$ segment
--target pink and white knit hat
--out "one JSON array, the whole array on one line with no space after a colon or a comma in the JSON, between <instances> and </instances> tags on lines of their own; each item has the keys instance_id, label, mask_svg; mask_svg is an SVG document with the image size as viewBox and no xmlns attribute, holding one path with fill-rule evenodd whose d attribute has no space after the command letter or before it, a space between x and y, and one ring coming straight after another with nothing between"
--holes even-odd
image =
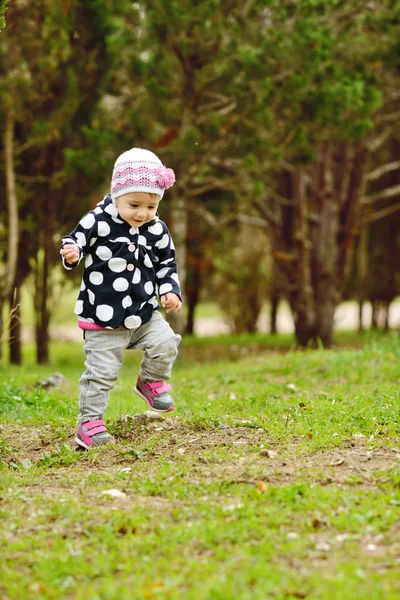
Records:
<instances>
[{"instance_id":1,"label":"pink and white knit hat","mask_svg":"<svg viewBox=\"0 0 400 600\"><path fill-rule=\"evenodd\" d=\"M171 187L175 182L175 175L173 170L165 167L157 156L152 152L148 150L139 148L132 148L119 156L116 161L114 166L111 184L111 195L114 200L120 196L132 192L144 192L157 194L162 198L165 190Z\"/></svg>"}]
</instances>

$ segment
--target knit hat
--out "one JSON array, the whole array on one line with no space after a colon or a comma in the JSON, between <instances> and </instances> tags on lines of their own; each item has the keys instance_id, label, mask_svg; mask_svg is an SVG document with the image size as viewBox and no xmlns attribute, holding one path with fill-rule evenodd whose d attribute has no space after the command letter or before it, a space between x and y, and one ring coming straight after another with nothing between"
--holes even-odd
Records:
<instances>
[{"instance_id":1,"label":"knit hat","mask_svg":"<svg viewBox=\"0 0 400 600\"><path fill-rule=\"evenodd\" d=\"M120 196L132 192L145 192L158 194L162 198L164 194L164 190L171 187L175 182L175 175L172 169L165 167L157 156L152 152L148 150L139 148L132 148L119 156L116 161L114 166L111 184L111 195L114 200Z\"/></svg>"}]
</instances>

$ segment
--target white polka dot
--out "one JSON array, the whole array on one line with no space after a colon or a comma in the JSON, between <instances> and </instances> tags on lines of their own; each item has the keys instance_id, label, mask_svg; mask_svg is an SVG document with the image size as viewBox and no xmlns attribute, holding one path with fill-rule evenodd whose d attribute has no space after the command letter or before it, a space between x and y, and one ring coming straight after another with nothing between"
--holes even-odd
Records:
<instances>
[{"instance_id":1,"label":"white polka dot","mask_svg":"<svg viewBox=\"0 0 400 600\"><path fill-rule=\"evenodd\" d=\"M139 258L139 248L137 248L134 255L137 261Z\"/></svg>"},{"instance_id":2,"label":"white polka dot","mask_svg":"<svg viewBox=\"0 0 400 600\"><path fill-rule=\"evenodd\" d=\"M83 217L80 222L80 225L85 229L90 229L93 225L95 221L95 217L93 213L89 213Z\"/></svg>"},{"instance_id":3,"label":"white polka dot","mask_svg":"<svg viewBox=\"0 0 400 600\"><path fill-rule=\"evenodd\" d=\"M127 280L121 277L116 279L115 280L113 283L113 287L115 290L120 292L125 291L128 289L129 285Z\"/></svg>"},{"instance_id":4,"label":"white polka dot","mask_svg":"<svg viewBox=\"0 0 400 600\"><path fill-rule=\"evenodd\" d=\"M152 294L154 290L154 286L152 282L150 281L148 281L144 286L144 288L147 294L151 295Z\"/></svg>"},{"instance_id":5,"label":"white polka dot","mask_svg":"<svg viewBox=\"0 0 400 600\"><path fill-rule=\"evenodd\" d=\"M85 263L85 267L90 267L93 263L93 259L91 254L89 254L86 256Z\"/></svg>"},{"instance_id":6,"label":"white polka dot","mask_svg":"<svg viewBox=\"0 0 400 600\"><path fill-rule=\"evenodd\" d=\"M171 237L170 244L170 248L171 250L175 250L175 246L173 241Z\"/></svg>"},{"instance_id":7,"label":"white polka dot","mask_svg":"<svg viewBox=\"0 0 400 600\"><path fill-rule=\"evenodd\" d=\"M164 284L159 287L159 293L160 295L165 294L169 292L173 289L172 285L167 283L168 284Z\"/></svg>"},{"instance_id":8,"label":"white polka dot","mask_svg":"<svg viewBox=\"0 0 400 600\"><path fill-rule=\"evenodd\" d=\"M153 265L147 253L144 258L144 265L149 268L152 268L153 266Z\"/></svg>"},{"instance_id":9,"label":"white polka dot","mask_svg":"<svg viewBox=\"0 0 400 600\"><path fill-rule=\"evenodd\" d=\"M110 226L105 222L104 221L100 221L98 224L98 235L103 237L108 235L110 232Z\"/></svg>"},{"instance_id":10,"label":"white polka dot","mask_svg":"<svg viewBox=\"0 0 400 600\"><path fill-rule=\"evenodd\" d=\"M77 232L76 236L78 244L82 247L84 247L86 244L86 236L81 232Z\"/></svg>"},{"instance_id":11,"label":"white polka dot","mask_svg":"<svg viewBox=\"0 0 400 600\"><path fill-rule=\"evenodd\" d=\"M104 209L104 211L112 216L116 216L118 215L118 211L115 205L111 203Z\"/></svg>"},{"instance_id":12,"label":"white polka dot","mask_svg":"<svg viewBox=\"0 0 400 600\"><path fill-rule=\"evenodd\" d=\"M174 274L171 274L171 278L178 283L179 286L180 284L180 283L178 275L176 273L172 273Z\"/></svg>"},{"instance_id":13,"label":"white polka dot","mask_svg":"<svg viewBox=\"0 0 400 600\"><path fill-rule=\"evenodd\" d=\"M138 238L138 243L139 245L143 245L146 246L147 242L146 238L142 235L139 235Z\"/></svg>"},{"instance_id":14,"label":"white polka dot","mask_svg":"<svg viewBox=\"0 0 400 600\"><path fill-rule=\"evenodd\" d=\"M81 285L80 290L83 291L86 289L86 286L84 282L82 281Z\"/></svg>"},{"instance_id":15,"label":"white polka dot","mask_svg":"<svg viewBox=\"0 0 400 600\"><path fill-rule=\"evenodd\" d=\"M94 210L95 213L98 214L102 213L103 211L103 209L99 206L97 206Z\"/></svg>"},{"instance_id":16,"label":"white polka dot","mask_svg":"<svg viewBox=\"0 0 400 600\"><path fill-rule=\"evenodd\" d=\"M139 310L141 310L144 306L145 305L147 304L147 301L144 302L140 305Z\"/></svg>"},{"instance_id":17,"label":"white polka dot","mask_svg":"<svg viewBox=\"0 0 400 600\"><path fill-rule=\"evenodd\" d=\"M132 304L132 298L129 296L125 296L122 301L122 304L123 308L127 308L131 306Z\"/></svg>"},{"instance_id":18,"label":"white polka dot","mask_svg":"<svg viewBox=\"0 0 400 600\"><path fill-rule=\"evenodd\" d=\"M142 321L140 317L139 316L131 315L124 320L124 324L126 328L131 329L135 329L139 327L141 325Z\"/></svg>"},{"instance_id":19,"label":"white polka dot","mask_svg":"<svg viewBox=\"0 0 400 600\"><path fill-rule=\"evenodd\" d=\"M95 295L92 290L88 290L88 295L89 301L93 306L95 302Z\"/></svg>"},{"instance_id":20,"label":"white polka dot","mask_svg":"<svg viewBox=\"0 0 400 600\"><path fill-rule=\"evenodd\" d=\"M149 299L148 303L152 305L154 308L158 308L159 304L157 299L155 298L157 297L153 297Z\"/></svg>"},{"instance_id":21,"label":"white polka dot","mask_svg":"<svg viewBox=\"0 0 400 600\"><path fill-rule=\"evenodd\" d=\"M162 249L168 246L169 242L170 239L168 234L164 234L164 235L160 240L156 242L155 246L159 248L160 249Z\"/></svg>"},{"instance_id":22,"label":"white polka dot","mask_svg":"<svg viewBox=\"0 0 400 600\"><path fill-rule=\"evenodd\" d=\"M97 240L97 238L92 238L90 241L90 246L93 246Z\"/></svg>"},{"instance_id":23,"label":"white polka dot","mask_svg":"<svg viewBox=\"0 0 400 600\"><path fill-rule=\"evenodd\" d=\"M105 261L110 259L112 256L112 252L108 247L104 246L99 246L96 250L96 254L100 259Z\"/></svg>"},{"instance_id":24,"label":"white polka dot","mask_svg":"<svg viewBox=\"0 0 400 600\"><path fill-rule=\"evenodd\" d=\"M73 239L69 237L65 237L64 239L63 237L62 243L65 244L73 244L77 243Z\"/></svg>"},{"instance_id":25,"label":"white polka dot","mask_svg":"<svg viewBox=\"0 0 400 600\"><path fill-rule=\"evenodd\" d=\"M122 224L124 221L120 219L118 219L115 215L114 217L113 215L112 220L118 224Z\"/></svg>"},{"instance_id":26,"label":"white polka dot","mask_svg":"<svg viewBox=\"0 0 400 600\"><path fill-rule=\"evenodd\" d=\"M113 308L108 305L105 304L97 306L96 310L96 314L97 316L101 321L106 322L112 319L114 312Z\"/></svg>"},{"instance_id":27,"label":"white polka dot","mask_svg":"<svg viewBox=\"0 0 400 600\"><path fill-rule=\"evenodd\" d=\"M132 241L129 238L125 237L119 237L114 240L109 240L112 242L124 242L129 243Z\"/></svg>"},{"instance_id":28,"label":"white polka dot","mask_svg":"<svg viewBox=\"0 0 400 600\"><path fill-rule=\"evenodd\" d=\"M160 224L162 223L157 223L153 225L148 227L148 231L153 234L156 235L161 235L163 232L163 226Z\"/></svg>"},{"instance_id":29,"label":"white polka dot","mask_svg":"<svg viewBox=\"0 0 400 600\"><path fill-rule=\"evenodd\" d=\"M125 270L127 265L127 261L125 259L119 258L113 258L109 260L108 265L111 271L119 273Z\"/></svg>"},{"instance_id":30,"label":"white polka dot","mask_svg":"<svg viewBox=\"0 0 400 600\"><path fill-rule=\"evenodd\" d=\"M93 324L94 320L93 319L88 317L87 319L86 317L86 321L92 322Z\"/></svg>"},{"instance_id":31,"label":"white polka dot","mask_svg":"<svg viewBox=\"0 0 400 600\"><path fill-rule=\"evenodd\" d=\"M169 267L164 267L166 268L163 268L159 271L157 273L157 278L162 279L168 273L170 269Z\"/></svg>"},{"instance_id":32,"label":"white polka dot","mask_svg":"<svg viewBox=\"0 0 400 600\"><path fill-rule=\"evenodd\" d=\"M141 273L140 269L136 268L133 275L132 282L133 284L137 284L140 282L141 278Z\"/></svg>"},{"instance_id":33,"label":"white polka dot","mask_svg":"<svg viewBox=\"0 0 400 600\"><path fill-rule=\"evenodd\" d=\"M77 300L74 311L74 313L79 315L80 314L83 312L83 301L81 300Z\"/></svg>"},{"instance_id":34,"label":"white polka dot","mask_svg":"<svg viewBox=\"0 0 400 600\"><path fill-rule=\"evenodd\" d=\"M103 283L104 278L102 273L97 271L93 271L89 276L89 278L90 282L94 285L99 285Z\"/></svg>"}]
</instances>

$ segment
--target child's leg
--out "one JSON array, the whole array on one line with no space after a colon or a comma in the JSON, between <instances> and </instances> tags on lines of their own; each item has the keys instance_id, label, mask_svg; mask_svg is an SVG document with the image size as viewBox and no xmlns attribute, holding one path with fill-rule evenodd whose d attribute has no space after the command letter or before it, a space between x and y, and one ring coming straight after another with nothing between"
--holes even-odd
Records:
<instances>
[{"instance_id":1,"label":"child's leg","mask_svg":"<svg viewBox=\"0 0 400 600\"><path fill-rule=\"evenodd\" d=\"M142 361L139 375L143 380L152 381L165 381L169 379L171 374L173 364L178 354L178 347L181 341L181 336L174 333L170 325L166 322L158 311L154 311L153 315L150 321L141 326L138 330L133 333L128 347L140 349L144 350L144 356Z\"/></svg>"},{"instance_id":2,"label":"child's leg","mask_svg":"<svg viewBox=\"0 0 400 600\"><path fill-rule=\"evenodd\" d=\"M173 364L178 354L178 346L181 340L181 336L175 334L169 325L162 317L159 312L155 311L150 321L142 326L132 336L129 346L144 350L144 357L142 361L139 377L135 389L136 393L145 400L152 409L162 412L168 412L174 409L174 401L168 393L171 387L164 382L170 377Z\"/></svg>"},{"instance_id":3,"label":"child's leg","mask_svg":"<svg viewBox=\"0 0 400 600\"><path fill-rule=\"evenodd\" d=\"M107 409L109 392L115 385L120 367L123 361L124 351L129 342L130 334L128 330L120 329L113 330L89 330L84 332L85 342L84 347L86 358L85 364L86 370L80 378L79 415L78 419L79 423L102 419Z\"/></svg>"}]
</instances>

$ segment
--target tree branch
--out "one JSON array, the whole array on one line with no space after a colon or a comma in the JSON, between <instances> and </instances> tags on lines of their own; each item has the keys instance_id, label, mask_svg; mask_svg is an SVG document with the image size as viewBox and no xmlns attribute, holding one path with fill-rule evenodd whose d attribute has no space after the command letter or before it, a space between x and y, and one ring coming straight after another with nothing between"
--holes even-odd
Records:
<instances>
[{"instance_id":1,"label":"tree branch","mask_svg":"<svg viewBox=\"0 0 400 600\"><path fill-rule=\"evenodd\" d=\"M371 215L365 215L362 219L362 226L366 225L373 222L388 216L396 212L400 211L400 202L390 206L370 214Z\"/></svg>"},{"instance_id":2,"label":"tree branch","mask_svg":"<svg viewBox=\"0 0 400 600\"><path fill-rule=\"evenodd\" d=\"M277 228L279 224L277 219L275 219L262 201L254 198L253 202L253 206L259 211L266 221L271 228Z\"/></svg>"},{"instance_id":3,"label":"tree branch","mask_svg":"<svg viewBox=\"0 0 400 600\"><path fill-rule=\"evenodd\" d=\"M369 181L373 181L380 178L383 175L394 170L400 169L400 160L396 161L382 165L369 173L367 176L367 180Z\"/></svg>"},{"instance_id":4,"label":"tree branch","mask_svg":"<svg viewBox=\"0 0 400 600\"><path fill-rule=\"evenodd\" d=\"M387 188L368 197L366 197L362 200L361 204L366 205L370 205L375 202L383 200L394 197L400 195L400 184Z\"/></svg>"},{"instance_id":5,"label":"tree branch","mask_svg":"<svg viewBox=\"0 0 400 600\"><path fill-rule=\"evenodd\" d=\"M385 114L381 114L377 115L376 120L376 122L380 124L381 123L395 122L399 120L400 118L400 111L397 111L397 112Z\"/></svg>"},{"instance_id":6,"label":"tree branch","mask_svg":"<svg viewBox=\"0 0 400 600\"><path fill-rule=\"evenodd\" d=\"M370 152L373 152L377 150L385 143L392 133L392 127L386 127L381 134L377 136L377 137L366 142L367 147Z\"/></svg>"}]
</instances>

